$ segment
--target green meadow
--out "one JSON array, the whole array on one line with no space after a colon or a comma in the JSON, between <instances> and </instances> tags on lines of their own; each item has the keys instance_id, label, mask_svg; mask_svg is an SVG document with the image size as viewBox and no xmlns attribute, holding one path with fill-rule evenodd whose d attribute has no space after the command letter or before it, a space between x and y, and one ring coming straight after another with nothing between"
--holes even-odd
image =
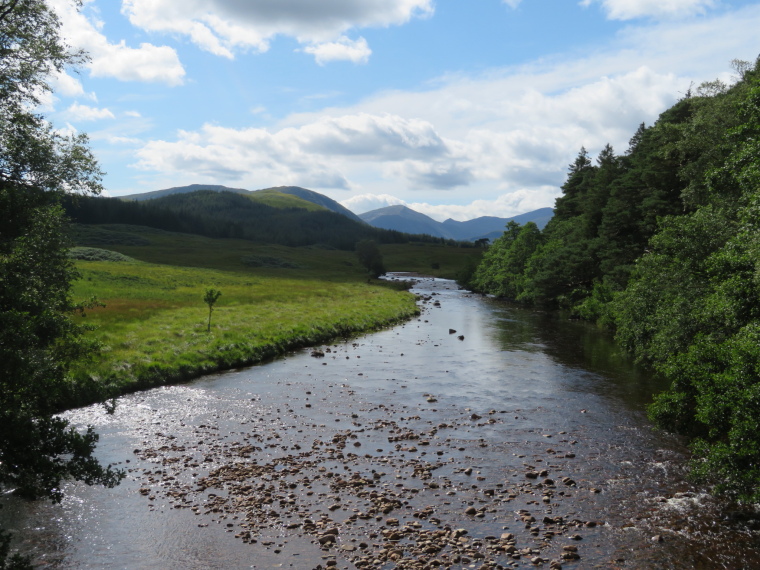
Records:
<instances>
[{"instance_id":1,"label":"green meadow","mask_svg":"<svg viewBox=\"0 0 760 570\"><path fill-rule=\"evenodd\" d=\"M76 226L74 237L79 246L71 251L82 277L74 285L73 294L76 299L95 297L106 306L89 309L81 319L95 328L89 333L101 342L101 351L74 369L77 391L72 397L78 403L96 398L96 386L106 386L114 394L169 383L181 382L205 373L256 363L298 347L316 344L387 326L418 314L414 297L398 284L369 279L353 253L317 246L294 248L272 245L257 245L245 240L216 239L125 225ZM468 256L478 255L474 250L441 245L384 246L387 269L453 276ZM211 315L211 331L207 332L209 310L202 297L209 287L223 292Z\"/></svg>"}]
</instances>

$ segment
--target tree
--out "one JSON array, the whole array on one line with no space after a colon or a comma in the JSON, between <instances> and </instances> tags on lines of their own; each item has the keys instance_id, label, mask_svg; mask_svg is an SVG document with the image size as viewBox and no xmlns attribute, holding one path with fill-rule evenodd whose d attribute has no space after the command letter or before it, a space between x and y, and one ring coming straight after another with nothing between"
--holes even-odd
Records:
<instances>
[{"instance_id":1,"label":"tree","mask_svg":"<svg viewBox=\"0 0 760 570\"><path fill-rule=\"evenodd\" d=\"M373 277L378 277L386 272L383 261L382 255L377 244L374 240L365 239L356 243L355 249L360 262Z\"/></svg>"},{"instance_id":2,"label":"tree","mask_svg":"<svg viewBox=\"0 0 760 570\"><path fill-rule=\"evenodd\" d=\"M483 256L481 261L467 285L475 291L493 294L504 298L517 299L525 290L525 270L527 262L539 246L541 241L541 235L540 231L534 222L529 222L522 226L513 221L509 221L502 236L496 239Z\"/></svg>"},{"instance_id":3,"label":"tree","mask_svg":"<svg viewBox=\"0 0 760 570\"><path fill-rule=\"evenodd\" d=\"M208 305L209 309L208 321L207 332L210 333L211 319L213 308L215 304L218 300L222 293L221 291L211 288L205 292L204 297L204 302Z\"/></svg>"},{"instance_id":4,"label":"tree","mask_svg":"<svg viewBox=\"0 0 760 570\"><path fill-rule=\"evenodd\" d=\"M657 396L649 414L661 427L690 436L694 453L693 475L738 500L755 504L760 498L760 304L760 221L760 65L752 69L744 70L742 81L727 92L714 95L712 103L703 100L693 122L716 126L709 132L720 133L719 125L730 125L714 142L714 150L701 137L679 147L690 149L691 167L684 169L696 190L685 197L697 209L682 215L663 218L659 232L649 241L650 252L640 258L628 287L613 302L620 341L642 360L647 361L672 382L670 390ZM688 127L684 139L701 136L696 128ZM727 97L734 99L734 105L725 105Z\"/></svg>"},{"instance_id":5,"label":"tree","mask_svg":"<svg viewBox=\"0 0 760 570\"><path fill-rule=\"evenodd\" d=\"M116 485L123 474L102 466L91 456L98 438L91 428L81 433L53 414L76 396L68 373L72 361L91 353L94 347L70 315L79 308L71 299L70 284L77 275L73 263L67 258L66 221L58 201L66 193L99 193L102 174L88 148L86 135L65 136L57 133L44 117L34 112L41 93L52 90L48 82L52 74L84 60L83 54L69 51L59 35L59 21L43 0L0 0L0 209L3 213L3 223L0 227L0 435L0 489L8 488L27 498L45 497L61 501L60 480L70 477L92 484ZM101 390L96 384L76 389Z\"/></svg>"}]
</instances>

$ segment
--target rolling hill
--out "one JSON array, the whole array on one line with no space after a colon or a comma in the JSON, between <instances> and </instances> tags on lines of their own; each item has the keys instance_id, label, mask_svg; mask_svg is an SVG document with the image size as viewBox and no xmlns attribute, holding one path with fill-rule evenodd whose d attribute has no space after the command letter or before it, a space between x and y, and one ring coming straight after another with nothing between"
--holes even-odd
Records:
<instances>
[{"instance_id":1,"label":"rolling hill","mask_svg":"<svg viewBox=\"0 0 760 570\"><path fill-rule=\"evenodd\" d=\"M330 198L314 191L295 186L283 186L251 191L237 188L232 188L221 185L192 184L187 186L176 187L143 193L124 196L120 199L134 201L143 201L156 199L178 194L185 194L200 191L223 192L232 192L245 195L259 202L281 208L292 207L314 210L310 205L315 205L325 209L342 215L357 222L363 222L358 216Z\"/></svg>"},{"instance_id":2,"label":"rolling hill","mask_svg":"<svg viewBox=\"0 0 760 570\"><path fill-rule=\"evenodd\" d=\"M207 196L204 200L209 204L217 202L211 209L218 208L218 201L209 200L208 194L231 192L245 197L254 203L278 209L299 209L314 212L332 212L359 223L382 229L416 235L424 235L459 241L473 241L483 238L494 239L501 236L508 221L514 221L522 225L529 221L535 222L541 230L553 215L552 208L543 208L510 218L486 216L462 222L450 219L440 223L426 215L402 205L391 206L356 215L336 201L317 192L296 186L281 186L252 191L218 185L193 184L138 194L123 196L121 200L143 203L154 201L162 206L176 210L179 203L184 203L182 208L186 212L187 202L178 197L202 191ZM249 211L250 207L244 207L244 211Z\"/></svg>"}]
</instances>

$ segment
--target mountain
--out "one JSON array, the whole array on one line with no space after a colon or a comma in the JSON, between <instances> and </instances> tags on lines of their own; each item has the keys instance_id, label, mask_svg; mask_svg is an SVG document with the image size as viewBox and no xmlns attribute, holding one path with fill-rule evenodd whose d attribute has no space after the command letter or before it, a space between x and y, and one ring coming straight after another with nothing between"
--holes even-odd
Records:
<instances>
[{"instance_id":1,"label":"mountain","mask_svg":"<svg viewBox=\"0 0 760 570\"><path fill-rule=\"evenodd\" d=\"M491 239L501 236L508 222L513 221L521 225L531 221L535 223L541 230L546 225L553 215L553 208L546 207L523 214L509 218L502 218L489 216L485 216L462 222L448 219L442 223L455 237L455 239L464 240L472 240L487 237Z\"/></svg>"},{"instance_id":2,"label":"mountain","mask_svg":"<svg viewBox=\"0 0 760 570\"><path fill-rule=\"evenodd\" d=\"M341 214L357 222L362 222L361 218L337 202L319 193L304 188L292 186L282 186L251 192L255 195L258 192L270 192L274 191L280 193L294 196L323 207L333 212Z\"/></svg>"},{"instance_id":3,"label":"mountain","mask_svg":"<svg viewBox=\"0 0 760 570\"><path fill-rule=\"evenodd\" d=\"M298 197L275 190L267 192L225 192L210 190L171 193L157 198L138 201L113 198L78 196L64 201L64 207L69 217L77 224L101 224L143 226L167 231L202 235L207 237L245 239L261 244L278 244L293 247L309 246L353 250L358 242L366 239L385 244L425 241L441 243L439 238L409 235L377 228Z\"/></svg>"},{"instance_id":4,"label":"mountain","mask_svg":"<svg viewBox=\"0 0 760 570\"><path fill-rule=\"evenodd\" d=\"M488 238L492 240L502 235L506 225L510 220L522 225L530 221L534 222L541 230L546 225L553 215L553 208L543 208L510 218L504 218L485 216L462 222L449 219L443 222L439 222L425 215L401 205L377 209L360 215L361 219L375 227L400 231L415 234L426 234L447 239L452 239L464 241L474 241L481 238Z\"/></svg>"},{"instance_id":5,"label":"mountain","mask_svg":"<svg viewBox=\"0 0 760 570\"><path fill-rule=\"evenodd\" d=\"M189 193L198 191L231 192L248 195L253 199L271 205L276 204L280 207L309 207L303 203L298 204L301 200L321 207L333 212L338 213L355 221L363 222L358 216L335 201L321 194L304 188L293 186L284 186L252 191L218 185L193 184L186 186L176 187L139 194L133 194L121 197L125 200L143 201L160 198L171 195ZM285 197L290 196L299 200L273 200L273 196Z\"/></svg>"},{"instance_id":6,"label":"mountain","mask_svg":"<svg viewBox=\"0 0 760 570\"><path fill-rule=\"evenodd\" d=\"M367 212L359 216L363 221L375 227L379 228L399 231L412 234L425 234L448 239L454 239L452 234L439 222L427 216L402 205L394 205Z\"/></svg>"}]
</instances>

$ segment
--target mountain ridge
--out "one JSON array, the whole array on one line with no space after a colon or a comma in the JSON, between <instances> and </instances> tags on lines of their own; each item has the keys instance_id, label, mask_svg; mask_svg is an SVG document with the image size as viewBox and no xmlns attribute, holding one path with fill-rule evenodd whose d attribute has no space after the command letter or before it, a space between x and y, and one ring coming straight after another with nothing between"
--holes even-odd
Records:
<instances>
[{"instance_id":1,"label":"mountain ridge","mask_svg":"<svg viewBox=\"0 0 760 570\"><path fill-rule=\"evenodd\" d=\"M450 218L443 222L439 222L421 213L402 205L394 205L370 211L359 215L362 220L378 228L394 230L415 234L424 234L461 241L474 241L478 239L487 238L492 240L501 236L508 222L513 221L522 225L530 221L534 222L541 230L553 215L553 209L548 207L543 208L508 218L503 218L491 216L483 216L465 221L457 221Z\"/></svg>"},{"instance_id":2,"label":"mountain ridge","mask_svg":"<svg viewBox=\"0 0 760 570\"><path fill-rule=\"evenodd\" d=\"M341 214L357 222L363 222L358 216L334 200L317 192L296 186L283 186L254 190L227 187L222 185L202 184L192 184L190 185L174 187L142 193L126 195L119 198L125 200L142 201L155 199L177 194L184 194L198 191L231 192L246 195L256 199L256 193L278 193L293 196L322 207L330 211Z\"/></svg>"},{"instance_id":3,"label":"mountain ridge","mask_svg":"<svg viewBox=\"0 0 760 570\"><path fill-rule=\"evenodd\" d=\"M492 240L501 236L508 221L514 221L522 225L532 220L542 230L553 214L553 209L548 207L507 218L484 216L464 221L450 219L440 222L424 214L403 205L393 205L366 212L360 215L355 214L331 198L312 190L296 186L280 186L256 190L249 190L210 184L192 184L143 193L121 196L123 200L143 201L155 199L177 194L184 194L198 191L231 192L248 196L254 199L261 198L266 204L265 196L292 196L291 200L302 200L342 215L352 220L382 229L393 230L411 234L421 234L460 241L473 241L485 238Z\"/></svg>"}]
</instances>

